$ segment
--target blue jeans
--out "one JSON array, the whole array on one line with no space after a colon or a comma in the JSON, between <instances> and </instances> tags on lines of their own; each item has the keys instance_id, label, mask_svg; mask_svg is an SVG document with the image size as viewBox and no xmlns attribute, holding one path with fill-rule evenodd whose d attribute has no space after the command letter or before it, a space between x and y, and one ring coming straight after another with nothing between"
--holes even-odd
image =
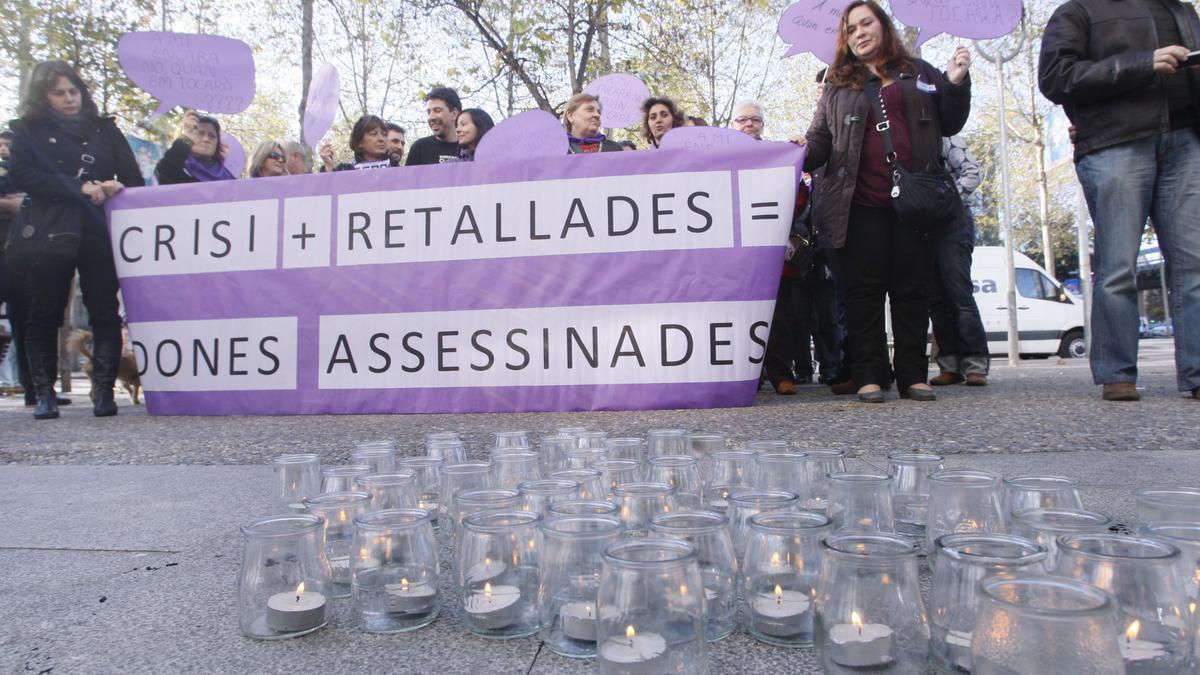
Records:
<instances>
[{"instance_id":1,"label":"blue jeans","mask_svg":"<svg viewBox=\"0 0 1200 675\"><path fill-rule=\"evenodd\" d=\"M1106 148L1087 154L1077 164L1077 171L1095 226L1095 264L1090 363L1095 384L1137 381L1138 316L1135 262L1147 219L1151 219L1165 260L1174 330L1178 390L1189 391L1200 386L1200 137L1194 129L1183 129Z\"/></svg>"}]
</instances>

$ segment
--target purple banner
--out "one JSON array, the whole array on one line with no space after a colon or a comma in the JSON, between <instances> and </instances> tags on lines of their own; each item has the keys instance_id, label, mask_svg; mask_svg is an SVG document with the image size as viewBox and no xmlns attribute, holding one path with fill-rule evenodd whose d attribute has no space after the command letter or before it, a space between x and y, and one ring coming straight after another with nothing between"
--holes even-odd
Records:
<instances>
[{"instance_id":1,"label":"purple banner","mask_svg":"<svg viewBox=\"0 0 1200 675\"><path fill-rule=\"evenodd\" d=\"M112 242L135 349L151 414L265 414L562 411L743 406L753 404L804 150L786 143L718 150L670 150L429 166L126 190L108 203Z\"/></svg>"}]
</instances>

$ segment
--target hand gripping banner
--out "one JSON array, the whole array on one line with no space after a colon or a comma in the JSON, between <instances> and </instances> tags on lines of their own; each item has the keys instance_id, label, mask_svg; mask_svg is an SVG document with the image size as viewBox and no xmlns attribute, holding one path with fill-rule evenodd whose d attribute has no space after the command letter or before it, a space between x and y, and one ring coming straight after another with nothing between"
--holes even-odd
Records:
<instances>
[{"instance_id":1,"label":"hand gripping banner","mask_svg":"<svg viewBox=\"0 0 1200 675\"><path fill-rule=\"evenodd\" d=\"M804 151L791 144L763 143L719 150L681 149L444 165L130 189L108 202L110 234L135 350L151 414L177 415L558 411L745 406L754 402Z\"/></svg>"}]
</instances>

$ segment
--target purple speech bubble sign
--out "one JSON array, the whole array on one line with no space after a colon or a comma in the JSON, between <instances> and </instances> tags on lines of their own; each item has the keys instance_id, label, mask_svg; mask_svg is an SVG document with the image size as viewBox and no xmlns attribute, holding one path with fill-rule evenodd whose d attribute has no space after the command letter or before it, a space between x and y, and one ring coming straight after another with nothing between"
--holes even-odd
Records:
<instances>
[{"instance_id":1,"label":"purple speech bubble sign","mask_svg":"<svg viewBox=\"0 0 1200 675\"><path fill-rule=\"evenodd\" d=\"M475 156L476 161L490 161L524 159L538 157L562 156L568 153L569 144L566 132L556 115L540 110L530 110L518 114L502 122L489 131L478 144Z\"/></svg>"},{"instance_id":2,"label":"purple speech bubble sign","mask_svg":"<svg viewBox=\"0 0 1200 675\"><path fill-rule=\"evenodd\" d=\"M753 146L759 143L752 137L737 130L720 127L697 127L680 127L669 130L660 143L660 149L722 149L743 146Z\"/></svg>"},{"instance_id":3,"label":"purple speech bubble sign","mask_svg":"<svg viewBox=\"0 0 1200 675\"><path fill-rule=\"evenodd\" d=\"M802 0L789 6L781 16L778 26L778 34L785 43L791 45L782 58L794 56L808 51L827 65L832 65L836 52L836 45L844 3L837 0Z\"/></svg>"},{"instance_id":4,"label":"purple speech bubble sign","mask_svg":"<svg viewBox=\"0 0 1200 675\"><path fill-rule=\"evenodd\" d=\"M908 26L919 27L920 32L913 48L918 48L930 39L942 33L969 39L989 39L1002 37L1012 32L1019 24L1023 15L1022 0L891 0L890 6L895 17Z\"/></svg>"},{"instance_id":5,"label":"purple speech bubble sign","mask_svg":"<svg viewBox=\"0 0 1200 675\"><path fill-rule=\"evenodd\" d=\"M224 165L231 172L235 178L240 178L245 167L246 161L245 151L239 140L222 130L221 135L221 142L225 149L225 154Z\"/></svg>"},{"instance_id":6,"label":"purple speech bubble sign","mask_svg":"<svg viewBox=\"0 0 1200 675\"><path fill-rule=\"evenodd\" d=\"M153 31L124 33L117 44L119 62L130 80L159 100L159 104L151 118L157 118L177 105L209 112L233 114L243 111L252 103L255 93L255 65L251 48L242 41L221 36Z\"/></svg>"},{"instance_id":7,"label":"purple speech bubble sign","mask_svg":"<svg viewBox=\"0 0 1200 675\"><path fill-rule=\"evenodd\" d=\"M335 66L326 62L320 69L311 81L306 103L302 129L302 141L310 147L314 147L329 130L334 120L340 99L340 78Z\"/></svg>"},{"instance_id":8,"label":"purple speech bubble sign","mask_svg":"<svg viewBox=\"0 0 1200 675\"><path fill-rule=\"evenodd\" d=\"M641 105L651 95L649 89L641 79L631 74L618 73L601 76L587 85L582 91L599 97L602 107L602 126L609 128L624 128L642 121Z\"/></svg>"}]
</instances>

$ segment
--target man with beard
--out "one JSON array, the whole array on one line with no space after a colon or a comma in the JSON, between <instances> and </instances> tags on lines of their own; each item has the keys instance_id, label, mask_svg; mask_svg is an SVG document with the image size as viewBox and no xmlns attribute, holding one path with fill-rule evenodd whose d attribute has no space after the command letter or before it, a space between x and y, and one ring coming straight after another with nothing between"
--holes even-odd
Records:
<instances>
[{"instance_id":1,"label":"man with beard","mask_svg":"<svg viewBox=\"0 0 1200 675\"><path fill-rule=\"evenodd\" d=\"M428 121L433 134L416 141L410 146L406 166L437 164L458 159L458 146L456 134L456 122L462 105L456 90L446 87L438 87L430 91L425 98Z\"/></svg>"},{"instance_id":2,"label":"man with beard","mask_svg":"<svg viewBox=\"0 0 1200 675\"><path fill-rule=\"evenodd\" d=\"M389 122L387 125L387 139L389 156L393 164L398 166L403 163L404 154L406 143L406 130L401 126L395 123Z\"/></svg>"}]
</instances>

